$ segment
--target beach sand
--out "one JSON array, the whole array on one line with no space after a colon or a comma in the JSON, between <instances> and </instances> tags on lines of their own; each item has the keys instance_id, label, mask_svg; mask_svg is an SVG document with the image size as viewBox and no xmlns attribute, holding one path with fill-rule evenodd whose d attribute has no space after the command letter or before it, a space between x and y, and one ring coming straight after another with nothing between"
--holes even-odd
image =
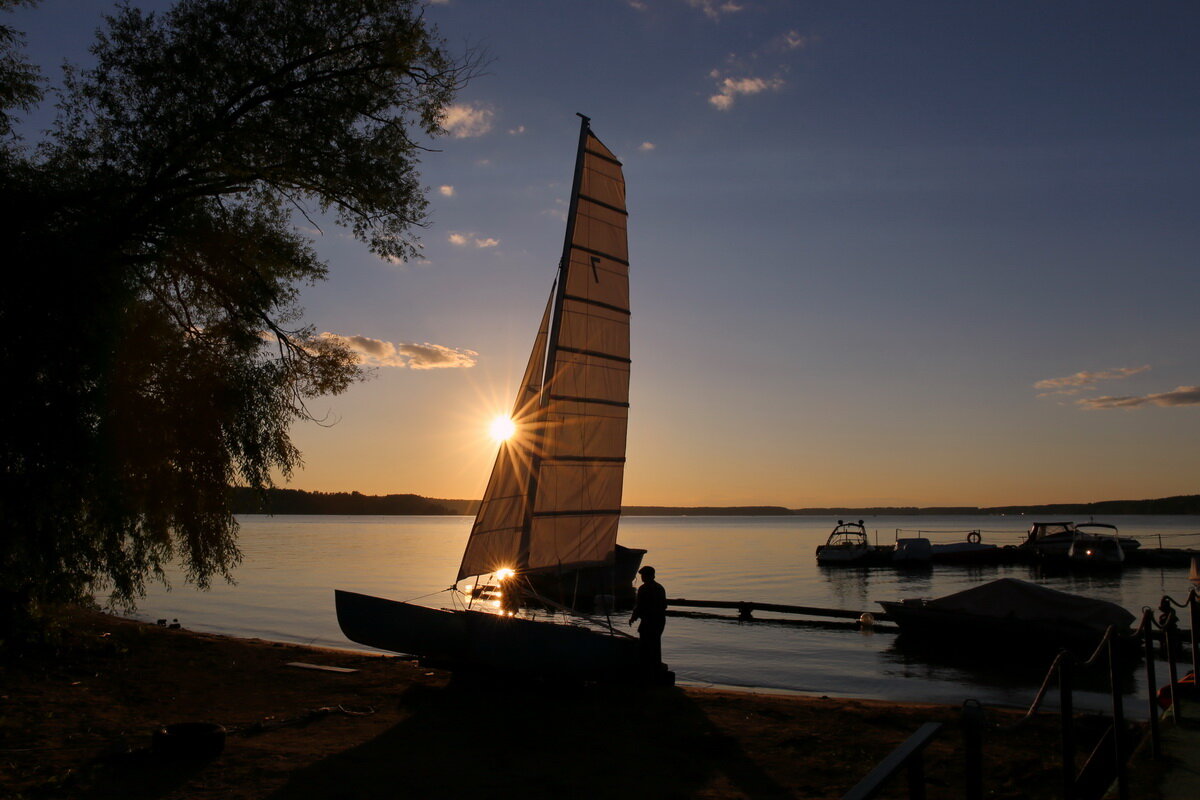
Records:
<instances>
[{"instance_id":1,"label":"beach sand","mask_svg":"<svg viewBox=\"0 0 1200 800\"><path fill-rule=\"evenodd\" d=\"M419 666L410 660L165 629L91 611L73 610L63 615L57 644L20 658L7 654L0 677L0 796L94 798L439 798L481 795L494 798L838 798L926 721L946 724L925 754L929 798L955 798L964 794L959 708L682 688L547 685L456 675ZM1020 715L988 708L984 745L985 795L991 798L1060 797L1058 717L1041 716L1016 731L1006 728ZM171 762L151 751L153 730L164 724L192 721L216 722L229 729L224 752L204 763ZM355 672L329 672L288 666L292 661L347 668ZM884 796L907 797L902 774Z\"/></svg>"}]
</instances>

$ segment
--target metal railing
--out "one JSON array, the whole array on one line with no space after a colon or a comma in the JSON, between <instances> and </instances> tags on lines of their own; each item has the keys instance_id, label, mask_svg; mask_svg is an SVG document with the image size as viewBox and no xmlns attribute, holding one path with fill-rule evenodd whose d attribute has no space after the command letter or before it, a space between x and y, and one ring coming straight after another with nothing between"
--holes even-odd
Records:
<instances>
[{"instance_id":1,"label":"metal railing","mask_svg":"<svg viewBox=\"0 0 1200 800\"><path fill-rule=\"evenodd\" d=\"M1061 731L1061 780L1064 800L1100 795L1115 782L1119 800L1129 800L1128 760L1133 748L1125 718L1120 666L1129 663L1140 647L1145 662L1148 711L1152 754L1157 760L1161 755L1160 716L1164 704L1178 724L1185 716L1184 693L1178 677L1179 654L1184 650L1177 609L1186 609L1189 616L1188 650L1194 675L1200 678L1200 656L1197 638L1200 634L1200 598L1194 588L1182 603L1165 594L1159 603L1157 617L1153 609L1144 607L1138 627L1129 635L1119 635L1111 625L1089 657L1082 660L1065 649L1056 656L1026 714L1010 727L1019 727L1034 716L1056 682L1058 687ZM842 800L867 800L876 796L902 769L908 772L909 800L925 800L923 752L942 728L940 723L926 723L882 761L847 794ZM1076 674L1085 669L1107 667L1108 687L1111 700L1111 721L1081 768L1076 768L1078 748L1074 714L1074 690ZM983 797L982 754L982 708L973 699L964 702L962 718L965 768L964 798L975 800ZM1155 666L1156 644L1168 664L1167 703L1160 704Z\"/></svg>"}]
</instances>

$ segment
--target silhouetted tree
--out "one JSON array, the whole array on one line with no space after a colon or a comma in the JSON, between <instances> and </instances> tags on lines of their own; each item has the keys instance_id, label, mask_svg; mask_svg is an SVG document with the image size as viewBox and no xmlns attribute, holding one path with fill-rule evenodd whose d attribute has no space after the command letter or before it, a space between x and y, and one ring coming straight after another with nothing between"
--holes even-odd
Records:
<instances>
[{"instance_id":1,"label":"silhouetted tree","mask_svg":"<svg viewBox=\"0 0 1200 800\"><path fill-rule=\"evenodd\" d=\"M327 274L295 220L326 212L383 258L410 258L426 207L416 169L423 148L415 137L441 134L440 120L455 92L477 67L473 55L453 59L412 0L183 0L161 16L122 6L109 16L92 49L95 67L66 72L56 126L32 154L9 142L2 162L4 198L0 227L9 283L0 296L0 370L4 377L0 518L0 588L12 606L111 591L115 603L129 605L172 556L182 559L189 580L203 587L240 559L227 488L234 483L265 488L274 469L287 476L300 460L287 432L292 421L310 418L304 402L318 395L340 393L360 375L351 352L299 322L298 288ZM7 109L26 107L36 99L36 74L15 53L16 33L6 30L0 43L0 99Z\"/></svg>"}]
</instances>

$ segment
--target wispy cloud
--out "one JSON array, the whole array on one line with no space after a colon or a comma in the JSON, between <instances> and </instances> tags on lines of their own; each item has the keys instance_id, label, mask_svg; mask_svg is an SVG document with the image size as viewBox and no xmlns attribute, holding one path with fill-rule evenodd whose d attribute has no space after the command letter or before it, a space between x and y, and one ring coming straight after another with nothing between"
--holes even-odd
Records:
<instances>
[{"instance_id":1,"label":"wispy cloud","mask_svg":"<svg viewBox=\"0 0 1200 800\"><path fill-rule=\"evenodd\" d=\"M1058 394L1074 394L1083 389L1090 388L1102 381L1124 379L1151 369L1149 364L1136 367L1122 367L1098 372L1082 371L1069 376L1041 380L1034 384L1035 389L1047 390L1042 396Z\"/></svg>"},{"instance_id":2,"label":"wispy cloud","mask_svg":"<svg viewBox=\"0 0 1200 800\"><path fill-rule=\"evenodd\" d=\"M1173 407L1190 406L1200 406L1200 386L1180 386L1172 391L1138 396L1106 396L1091 398L1082 398L1076 401L1079 406L1091 410L1122 408L1129 409L1147 406Z\"/></svg>"},{"instance_id":3,"label":"wispy cloud","mask_svg":"<svg viewBox=\"0 0 1200 800\"><path fill-rule=\"evenodd\" d=\"M440 194L447 197L451 197L455 195L455 188L451 185L441 185L438 190Z\"/></svg>"},{"instance_id":4,"label":"wispy cloud","mask_svg":"<svg viewBox=\"0 0 1200 800\"><path fill-rule=\"evenodd\" d=\"M338 341L355 353L361 365L371 367L395 367L421 370L443 368L468 368L476 365L478 353L470 349L449 347L428 343L394 343L359 335L345 336L325 331L320 337Z\"/></svg>"},{"instance_id":5,"label":"wispy cloud","mask_svg":"<svg viewBox=\"0 0 1200 800\"><path fill-rule=\"evenodd\" d=\"M709 97L710 104L722 111L727 111L733 107L736 98L740 95L753 95L770 91L779 91L785 84L782 78L743 77L739 78L723 77L720 71L714 69L709 76L717 80L717 93Z\"/></svg>"},{"instance_id":6,"label":"wispy cloud","mask_svg":"<svg viewBox=\"0 0 1200 800\"><path fill-rule=\"evenodd\" d=\"M472 138L482 136L489 132L492 127L494 112L481 106L476 106L468 104L454 104L446 108L441 120L442 127L455 138Z\"/></svg>"},{"instance_id":7,"label":"wispy cloud","mask_svg":"<svg viewBox=\"0 0 1200 800\"><path fill-rule=\"evenodd\" d=\"M653 142L645 141L640 145L638 149L644 152L652 151L656 149L656 146Z\"/></svg>"},{"instance_id":8,"label":"wispy cloud","mask_svg":"<svg viewBox=\"0 0 1200 800\"><path fill-rule=\"evenodd\" d=\"M498 246L501 241L493 237L482 237L472 233L452 232L448 234L447 240L452 244L458 246L473 246L477 248L489 248Z\"/></svg>"},{"instance_id":9,"label":"wispy cloud","mask_svg":"<svg viewBox=\"0 0 1200 800\"><path fill-rule=\"evenodd\" d=\"M712 19L718 19L721 15L726 14L735 13L743 10L743 6L738 3L731 0L686 0L687 4L692 8L700 10L707 16Z\"/></svg>"},{"instance_id":10,"label":"wispy cloud","mask_svg":"<svg viewBox=\"0 0 1200 800\"><path fill-rule=\"evenodd\" d=\"M644 12L648 10L648 5L640 0L627 0L627 4L632 8L640 12Z\"/></svg>"},{"instance_id":11,"label":"wispy cloud","mask_svg":"<svg viewBox=\"0 0 1200 800\"><path fill-rule=\"evenodd\" d=\"M518 125L518 126L509 130L508 133L515 136L524 134L526 131L526 127L523 125Z\"/></svg>"},{"instance_id":12,"label":"wispy cloud","mask_svg":"<svg viewBox=\"0 0 1200 800\"><path fill-rule=\"evenodd\" d=\"M782 38L782 44L785 49L791 50L803 48L807 46L813 41L813 37L801 34L794 29L785 33Z\"/></svg>"}]
</instances>

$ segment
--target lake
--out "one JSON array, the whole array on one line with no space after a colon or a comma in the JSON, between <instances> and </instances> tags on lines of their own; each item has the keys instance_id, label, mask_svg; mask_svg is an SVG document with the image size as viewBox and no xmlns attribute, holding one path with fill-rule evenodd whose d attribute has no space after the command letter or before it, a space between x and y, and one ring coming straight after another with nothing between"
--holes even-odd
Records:
<instances>
[{"instance_id":1,"label":"lake","mask_svg":"<svg viewBox=\"0 0 1200 800\"><path fill-rule=\"evenodd\" d=\"M240 516L243 557L232 585L218 582L206 593L184 584L178 572L170 572L173 590L153 585L134 616L142 620L177 619L187 629L328 647L363 649L343 638L335 619L332 591L336 588L439 607L453 607L449 592L472 521L470 517ZM621 523L620 543L649 550L644 563L655 566L669 597L792 604L878 612L876 601L941 596L1005 576L1028 580L1077 594L1112 601L1138 614L1143 606L1156 607L1163 593L1184 600L1190 587L1187 568L1128 568L1121 573L1044 575L1031 566L952 567L939 565L927 570L818 568L814 548L825 541L836 519L800 517L625 517ZM991 705L1026 706L1032 700L1045 669L1014 670L998 665L948 661L899 648L893 633L677 617L669 618L663 645L664 657L682 683L810 694L956 704L969 697ZM967 530L981 529L984 543L1015 544L1022 540L1031 518L980 516L881 516L864 519L872 539L886 545L899 536L923 535L937 543L963 540ZM1200 547L1200 517L1118 516L1103 518L1148 547ZM1107 709L1105 695L1085 693L1077 701L1081 708ZM1129 715L1145 718L1145 703L1133 699L1126 703ZM1137 690L1144 693L1144 675L1135 675Z\"/></svg>"}]
</instances>

